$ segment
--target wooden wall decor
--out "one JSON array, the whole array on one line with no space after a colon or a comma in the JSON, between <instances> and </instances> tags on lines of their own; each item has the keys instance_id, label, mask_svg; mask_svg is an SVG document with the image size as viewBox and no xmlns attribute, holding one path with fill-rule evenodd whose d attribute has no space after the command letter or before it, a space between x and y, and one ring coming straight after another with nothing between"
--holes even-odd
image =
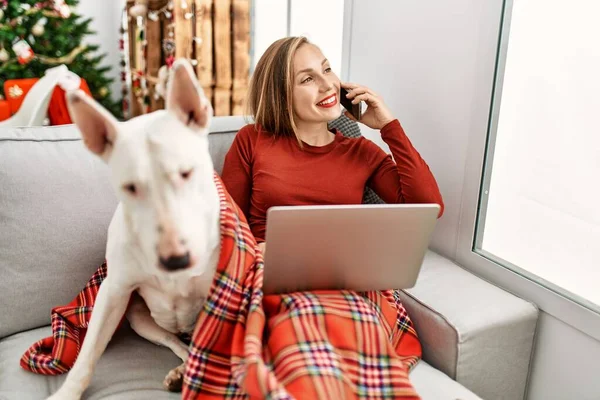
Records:
<instances>
[{"instance_id":1,"label":"wooden wall decor","mask_svg":"<svg viewBox=\"0 0 600 400\"><path fill-rule=\"evenodd\" d=\"M189 59L195 67L197 76L206 96L210 99L216 116L241 115L244 111L244 105L249 82L250 62L250 0L128 0L127 4L128 10L142 1L147 7L147 14L141 17L129 15L128 29L130 42L129 57L134 85L132 92L137 94L138 100L134 94L131 106L131 116L139 115L145 112L164 108L164 99L158 94L156 89L161 83L159 78L161 67L171 64L174 59L183 58ZM141 79L143 84L141 89L135 78ZM174 44L173 58L168 57ZM144 106L144 102L141 96L145 98L149 105ZM139 21L142 21L144 28L140 30Z\"/></svg>"},{"instance_id":2,"label":"wooden wall decor","mask_svg":"<svg viewBox=\"0 0 600 400\"><path fill-rule=\"evenodd\" d=\"M233 70L232 103L232 115L240 115L244 113L245 100L249 83L250 55L250 0L232 0L232 17L233 27L232 31L233 43Z\"/></svg>"}]
</instances>

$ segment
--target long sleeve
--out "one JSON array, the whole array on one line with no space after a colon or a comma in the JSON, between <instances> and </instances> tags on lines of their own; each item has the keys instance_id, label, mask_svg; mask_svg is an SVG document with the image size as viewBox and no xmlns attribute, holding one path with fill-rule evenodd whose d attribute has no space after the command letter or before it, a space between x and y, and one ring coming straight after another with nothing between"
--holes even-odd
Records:
<instances>
[{"instance_id":1,"label":"long sleeve","mask_svg":"<svg viewBox=\"0 0 600 400\"><path fill-rule=\"evenodd\" d=\"M246 126L237 133L231 146L225 157L222 175L222 179L227 190L246 217L250 222L250 206L252 190L252 144L251 135L254 128L251 126Z\"/></svg>"},{"instance_id":2,"label":"long sleeve","mask_svg":"<svg viewBox=\"0 0 600 400\"><path fill-rule=\"evenodd\" d=\"M441 208L438 217L442 216L444 209L444 203L436 181L428 166L414 147L405 133L398 120L394 120L386 125L381 131L382 138L389 147L394 159L387 155L373 173L367 183L386 203L438 203Z\"/></svg>"}]
</instances>

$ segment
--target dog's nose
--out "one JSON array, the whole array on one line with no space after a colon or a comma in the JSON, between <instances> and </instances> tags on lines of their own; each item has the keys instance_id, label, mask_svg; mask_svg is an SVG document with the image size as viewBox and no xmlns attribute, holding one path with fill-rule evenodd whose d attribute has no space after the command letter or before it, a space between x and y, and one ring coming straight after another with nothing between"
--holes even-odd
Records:
<instances>
[{"instance_id":1,"label":"dog's nose","mask_svg":"<svg viewBox=\"0 0 600 400\"><path fill-rule=\"evenodd\" d=\"M171 271L175 271L186 268L190 265L190 253L186 252L183 256L172 256L166 259L160 256L160 262L167 270Z\"/></svg>"}]
</instances>

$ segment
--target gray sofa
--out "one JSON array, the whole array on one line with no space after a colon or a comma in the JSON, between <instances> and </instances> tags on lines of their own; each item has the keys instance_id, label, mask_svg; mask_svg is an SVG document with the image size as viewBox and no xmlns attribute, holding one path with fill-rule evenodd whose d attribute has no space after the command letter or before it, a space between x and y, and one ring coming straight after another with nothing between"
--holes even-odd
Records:
<instances>
[{"instance_id":1,"label":"gray sofa","mask_svg":"<svg viewBox=\"0 0 600 400\"><path fill-rule=\"evenodd\" d=\"M107 180L107 167L85 149L74 126L0 129L0 399L42 399L58 388L64 378L34 375L19 368L19 358L32 343L51 334L49 319L51 307L68 303L80 290L103 260L107 228L116 205L116 200ZM442 256L431 252L427 256L416 287L404 293L404 302L415 324L423 345L424 358L409 375L424 400L524 399L538 313L536 307L476 277ZM164 375L179 362L169 350L154 345L138 337L125 325L117 332L100 361L90 386L84 395L85 399L176 399L178 395L165 392L161 386ZM221 117L213 120L210 144L216 168L220 171L224 156L236 132L245 122L241 117Z\"/></svg>"}]
</instances>

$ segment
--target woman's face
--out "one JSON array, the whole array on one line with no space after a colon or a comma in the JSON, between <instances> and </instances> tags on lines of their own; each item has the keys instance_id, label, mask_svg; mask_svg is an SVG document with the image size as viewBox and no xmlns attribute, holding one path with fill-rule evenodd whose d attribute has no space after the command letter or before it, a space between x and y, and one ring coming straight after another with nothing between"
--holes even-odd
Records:
<instances>
[{"instance_id":1,"label":"woman's face","mask_svg":"<svg viewBox=\"0 0 600 400\"><path fill-rule=\"evenodd\" d=\"M339 117L341 113L339 101L340 83L339 79L331 69L329 63L317 47L310 44L304 44L297 49L293 62L293 109L297 122L325 122L333 120Z\"/></svg>"}]
</instances>

